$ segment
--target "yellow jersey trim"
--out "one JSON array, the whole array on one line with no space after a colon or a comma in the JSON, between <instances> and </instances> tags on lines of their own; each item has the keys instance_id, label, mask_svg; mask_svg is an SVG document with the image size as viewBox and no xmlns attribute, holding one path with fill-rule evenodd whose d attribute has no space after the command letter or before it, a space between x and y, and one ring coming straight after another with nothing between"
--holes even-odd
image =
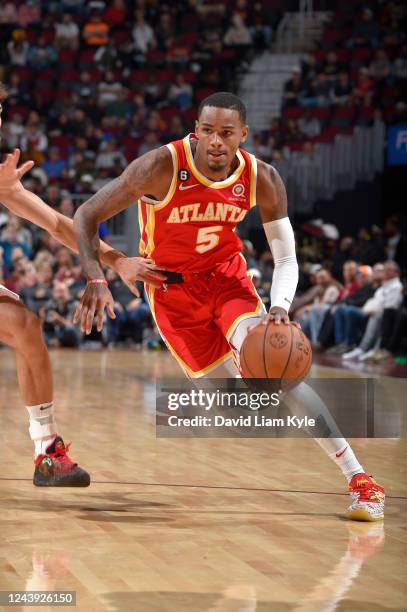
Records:
<instances>
[{"instance_id":1,"label":"yellow jersey trim","mask_svg":"<svg viewBox=\"0 0 407 612\"><path fill-rule=\"evenodd\" d=\"M142 213L142 202L140 198L138 201L138 219L140 232L139 251L141 255L144 255L146 245L144 239L143 240L144 225Z\"/></svg>"},{"instance_id":2,"label":"yellow jersey trim","mask_svg":"<svg viewBox=\"0 0 407 612\"><path fill-rule=\"evenodd\" d=\"M253 154L249 154L251 161L251 167L250 190L250 209L256 205L256 199L257 177L257 159Z\"/></svg>"},{"instance_id":3,"label":"yellow jersey trim","mask_svg":"<svg viewBox=\"0 0 407 612\"><path fill-rule=\"evenodd\" d=\"M178 157L176 149L173 144L170 143L166 145L170 152L172 156L173 168L173 175L169 190L167 194L163 200L154 205L154 210L160 210L166 206L171 200L175 192L177 183L178 172L178 168L179 164L178 161Z\"/></svg>"},{"instance_id":4,"label":"yellow jersey trim","mask_svg":"<svg viewBox=\"0 0 407 612\"><path fill-rule=\"evenodd\" d=\"M192 378L196 378L204 375L211 369L224 362L232 356L232 351L229 351L221 357L204 368L194 372L180 357L161 331L155 312L154 297L156 288L149 285L147 291L147 295L154 320L162 338L171 353L187 375Z\"/></svg>"},{"instance_id":5,"label":"yellow jersey trim","mask_svg":"<svg viewBox=\"0 0 407 612\"><path fill-rule=\"evenodd\" d=\"M236 155L239 161L239 165L233 174L223 181L212 181L203 175L197 168L194 161L190 144L189 135L183 139L183 144L188 163L195 178L208 187L215 189L222 189L231 186L241 175L246 165L245 160L239 149L237 150Z\"/></svg>"}]
</instances>

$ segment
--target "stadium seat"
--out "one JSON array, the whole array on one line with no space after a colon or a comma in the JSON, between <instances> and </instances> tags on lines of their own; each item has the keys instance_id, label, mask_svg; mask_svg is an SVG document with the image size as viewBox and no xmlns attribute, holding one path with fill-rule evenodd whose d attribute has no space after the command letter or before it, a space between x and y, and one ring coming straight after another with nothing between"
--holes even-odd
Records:
<instances>
[{"instance_id":1,"label":"stadium seat","mask_svg":"<svg viewBox=\"0 0 407 612\"><path fill-rule=\"evenodd\" d=\"M283 108L282 114L283 118L287 120L292 119L297 119L303 116L304 114L304 108L299 106L291 106L293 107L288 107L284 109Z\"/></svg>"}]
</instances>

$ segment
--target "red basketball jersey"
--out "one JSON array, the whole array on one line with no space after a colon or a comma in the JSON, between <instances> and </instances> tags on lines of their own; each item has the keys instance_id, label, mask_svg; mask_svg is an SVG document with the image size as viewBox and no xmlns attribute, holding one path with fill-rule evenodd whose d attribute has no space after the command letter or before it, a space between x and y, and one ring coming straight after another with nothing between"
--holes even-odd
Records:
<instances>
[{"instance_id":1,"label":"red basketball jersey","mask_svg":"<svg viewBox=\"0 0 407 612\"><path fill-rule=\"evenodd\" d=\"M195 165L191 149L191 140L197 139L193 133L181 140L175 141L166 145L171 153L174 167L172 181L167 195L160 203L145 197L139 199L140 247L140 254L153 259L156 264L169 271L180 272L198 272L210 269L219 264L228 260L237 253L241 252L241 242L235 232L236 224L242 220L250 208L255 205L257 170L257 163L254 156L239 148L237 154L239 165L232 175L223 181L214 182L201 174Z\"/></svg>"}]
</instances>

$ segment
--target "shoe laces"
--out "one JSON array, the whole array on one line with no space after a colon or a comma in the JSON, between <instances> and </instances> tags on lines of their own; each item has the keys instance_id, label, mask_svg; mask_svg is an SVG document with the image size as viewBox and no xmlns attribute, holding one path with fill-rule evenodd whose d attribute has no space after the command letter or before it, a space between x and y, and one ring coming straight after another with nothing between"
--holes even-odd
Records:
<instances>
[{"instance_id":1,"label":"shoe laces","mask_svg":"<svg viewBox=\"0 0 407 612\"><path fill-rule=\"evenodd\" d=\"M70 448L72 443L70 442L66 444L66 446L64 442L63 447L59 446L58 450L51 452L45 453L38 456L35 460L35 464L39 465L45 457L49 457L53 459L57 459L60 463L72 465L78 465L73 462L67 454Z\"/></svg>"},{"instance_id":2,"label":"shoe laces","mask_svg":"<svg viewBox=\"0 0 407 612\"><path fill-rule=\"evenodd\" d=\"M375 482L371 477L363 476L358 476L356 482L356 486L352 488L351 492L358 495L358 501L373 502L383 502L384 498L384 493L381 487L375 483Z\"/></svg>"}]
</instances>

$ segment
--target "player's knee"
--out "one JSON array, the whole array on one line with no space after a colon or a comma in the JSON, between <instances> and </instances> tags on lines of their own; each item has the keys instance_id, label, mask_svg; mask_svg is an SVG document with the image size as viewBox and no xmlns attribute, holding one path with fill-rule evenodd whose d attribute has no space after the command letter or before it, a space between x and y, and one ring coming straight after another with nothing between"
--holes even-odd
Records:
<instances>
[{"instance_id":1,"label":"player's knee","mask_svg":"<svg viewBox=\"0 0 407 612\"><path fill-rule=\"evenodd\" d=\"M31 345L35 345L43 342L41 321L39 317L28 309L23 309L20 314L18 323L16 327L16 339L19 345L23 345L27 346Z\"/></svg>"}]
</instances>

